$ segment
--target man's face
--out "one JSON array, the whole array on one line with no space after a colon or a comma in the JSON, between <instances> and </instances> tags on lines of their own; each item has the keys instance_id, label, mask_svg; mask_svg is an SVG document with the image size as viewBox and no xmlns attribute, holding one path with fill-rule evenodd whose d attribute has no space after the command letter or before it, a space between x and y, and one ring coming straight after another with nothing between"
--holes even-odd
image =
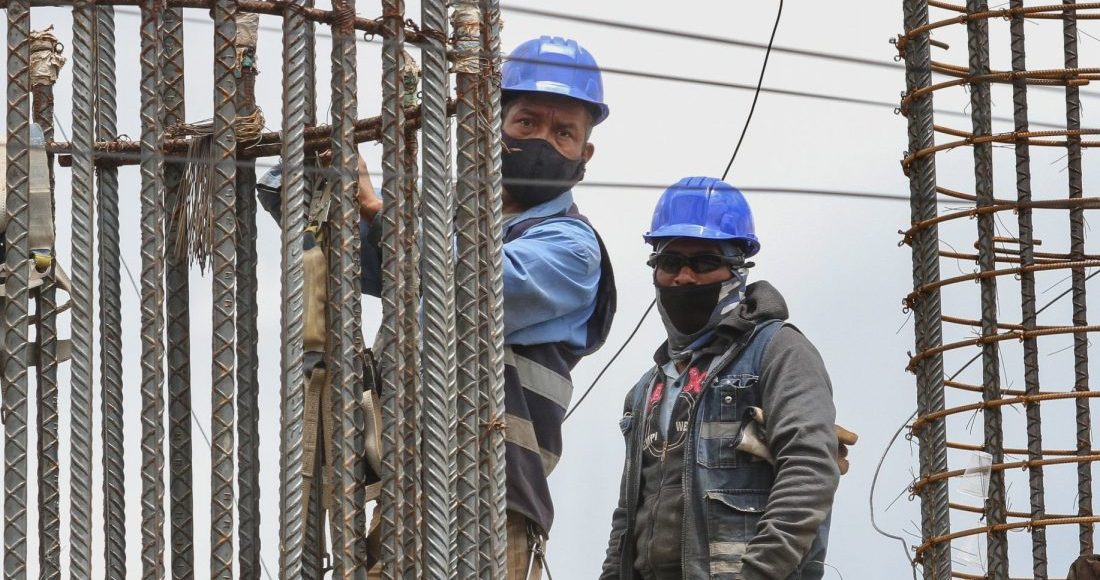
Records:
<instances>
[{"instance_id":1,"label":"man's face","mask_svg":"<svg viewBox=\"0 0 1100 580\"><path fill-rule=\"evenodd\" d=\"M691 285L704 285L726 281L732 277L732 273L729 267L721 267L710 272L698 273L691 269L689 265L685 263L677 273L668 273L659 268L655 269L655 282L657 286L665 287ZM721 248L717 242L692 238L677 238L668 244L660 253L667 254L677 254L687 257L705 254L716 254L721 255Z\"/></svg>"},{"instance_id":2,"label":"man's face","mask_svg":"<svg viewBox=\"0 0 1100 580\"><path fill-rule=\"evenodd\" d=\"M566 97L552 95L524 94L515 98L508 108L506 117L503 121L503 133L515 139L542 139L548 142L560 153L567 158L573 160L583 159L588 162L594 152L594 147L588 140L588 133L592 120L591 115L585 106L576 100Z\"/></svg>"}]
</instances>

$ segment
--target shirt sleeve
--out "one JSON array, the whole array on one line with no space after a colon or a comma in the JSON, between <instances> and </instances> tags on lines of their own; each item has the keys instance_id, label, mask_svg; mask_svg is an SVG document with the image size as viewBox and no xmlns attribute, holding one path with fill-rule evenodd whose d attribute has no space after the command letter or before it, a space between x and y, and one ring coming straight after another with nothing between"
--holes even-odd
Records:
<instances>
[{"instance_id":1,"label":"shirt sleeve","mask_svg":"<svg viewBox=\"0 0 1100 580\"><path fill-rule=\"evenodd\" d=\"M595 302L600 276L600 249L594 232L588 225L578 220L566 218L545 221L528 229L518 238L503 245L504 331L506 335L591 307Z\"/></svg>"}]
</instances>

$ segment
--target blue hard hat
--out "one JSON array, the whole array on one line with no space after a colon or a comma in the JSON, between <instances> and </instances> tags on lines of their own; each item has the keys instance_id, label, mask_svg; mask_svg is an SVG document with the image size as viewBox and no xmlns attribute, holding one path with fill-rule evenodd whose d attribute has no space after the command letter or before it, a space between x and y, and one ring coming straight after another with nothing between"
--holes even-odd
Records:
<instances>
[{"instance_id":1,"label":"blue hard hat","mask_svg":"<svg viewBox=\"0 0 1100 580\"><path fill-rule=\"evenodd\" d=\"M603 101L602 77L594 57L574 40L557 37L544 36L521 43L511 54L502 67L501 90L505 93L521 93L526 92L556 94L574 98L590 105L593 110L593 125L598 124L609 116L609 108Z\"/></svg>"},{"instance_id":2,"label":"blue hard hat","mask_svg":"<svg viewBox=\"0 0 1100 580\"><path fill-rule=\"evenodd\" d=\"M649 244L661 238L685 237L712 240L726 240L738 242L743 245L747 258L754 255L761 249L756 234L751 210L747 201L741 191L717 178L703 177L686 177L667 189L660 198L653 213L651 229L644 237Z\"/></svg>"}]
</instances>

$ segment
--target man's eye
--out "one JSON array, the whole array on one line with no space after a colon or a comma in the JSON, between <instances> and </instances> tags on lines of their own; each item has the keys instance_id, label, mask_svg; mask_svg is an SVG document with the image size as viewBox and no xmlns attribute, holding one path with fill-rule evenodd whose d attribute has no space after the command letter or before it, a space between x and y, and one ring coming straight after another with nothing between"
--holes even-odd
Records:
<instances>
[{"instance_id":1,"label":"man's eye","mask_svg":"<svg viewBox=\"0 0 1100 580\"><path fill-rule=\"evenodd\" d=\"M573 134L572 131L568 130L561 130L557 132L559 136L565 138L571 138Z\"/></svg>"},{"instance_id":2,"label":"man's eye","mask_svg":"<svg viewBox=\"0 0 1100 580\"><path fill-rule=\"evenodd\" d=\"M518 121L521 126L525 127L529 127L533 126L533 122L531 120L527 119L522 119Z\"/></svg>"}]
</instances>

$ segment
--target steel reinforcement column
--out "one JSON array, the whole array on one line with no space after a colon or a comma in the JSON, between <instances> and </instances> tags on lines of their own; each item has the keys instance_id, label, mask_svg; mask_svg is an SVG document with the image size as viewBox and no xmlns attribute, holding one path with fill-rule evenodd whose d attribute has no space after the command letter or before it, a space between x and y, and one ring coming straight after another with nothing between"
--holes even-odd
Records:
<instances>
[{"instance_id":1,"label":"steel reinforcement column","mask_svg":"<svg viewBox=\"0 0 1100 580\"><path fill-rule=\"evenodd\" d=\"M1021 295L1021 323L1026 332L1034 332L1037 327L1035 272L1029 269L1035 265L1033 211L1028 205L1032 200L1030 149L1027 138L1018 138L1015 143L1017 200L1021 207L1017 210L1021 265L1023 269L1020 275ZM1043 465L1035 463L1043 460L1041 418L1041 405L1032 403L1026 409L1030 512L1031 519L1037 521L1046 518ZM1040 391L1038 340L1033 334L1023 338L1025 391L1028 396L1037 396ZM1012 71L1019 73L1026 72L1025 19L1021 14L1012 15L1010 26L1012 61ZM1029 131L1027 89L1027 80L1021 76L1013 79L1014 128L1017 133L1025 133ZM1036 580L1045 580L1048 576L1046 536L1046 527L1039 526L1031 529L1033 573ZM1011 0L1009 8L1016 9L1023 7L1023 0Z\"/></svg>"},{"instance_id":2,"label":"steel reinforcement column","mask_svg":"<svg viewBox=\"0 0 1100 580\"><path fill-rule=\"evenodd\" d=\"M4 480L4 573L6 578L26 578L27 560L28 404L28 282L30 253L28 245L29 209L29 154L31 121L30 46L30 0L9 2L7 12L8 24L7 179L7 207L11 217L5 233L7 277L4 307L4 398L2 410L5 417Z\"/></svg>"},{"instance_id":3,"label":"steel reinforcement column","mask_svg":"<svg viewBox=\"0 0 1100 580\"><path fill-rule=\"evenodd\" d=\"M992 142L975 142L973 149L976 203L979 209L994 205ZM970 76L979 76L989 74L989 28L987 19L977 19L967 22ZM974 138L992 135L991 102L989 81L975 81L971 83L970 104ZM983 401L989 403L1001 399L999 344L984 339L981 346L983 386ZM995 277L987 276L980 279L981 331L983 338L995 338L998 332L997 299L997 283ZM981 272L996 271L994 248L995 227L993 214L985 212L978 215L978 265ZM1004 455L1001 408L995 404L984 409L984 442L994 464L1002 463ZM1005 502L1004 473L998 469L990 472L989 491L984 508L987 525L996 525L1005 523ZM991 531L987 534L989 573L996 578L1006 578L1008 574L1007 538L1004 531ZM967 10L973 13L985 12L988 8L986 0L967 0Z\"/></svg>"},{"instance_id":4,"label":"steel reinforcement column","mask_svg":"<svg viewBox=\"0 0 1100 580\"><path fill-rule=\"evenodd\" d=\"M176 159L165 162L166 209L165 282L167 322L167 362L170 515L171 575L174 580L189 580L194 577L194 542L192 454L192 440L190 345L189 273L186 236L181 237L181 228L187 228L176 219L180 215L173 211L179 202L179 184L186 166L184 161ZM183 12L180 8L165 9L162 19L162 77L165 91L163 97L165 114L162 125L167 129L186 121L184 90ZM114 10L108 6L100 10Z\"/></svg>"},{"instance_id":5,"label":"steel reinforcement column","mask_svg":"<svg viewBox=\"0 0 1100 580\"><path fill-rule=\"evenodd\" d=\"M91 541L92 535L92 461L93 451L92 416L93 394L92 378L93 342L94 184L93 146L95 141L95 65L94 61L95 7L91 1L78 0L73 7L72 178L72 246L71 250L72 298L71 338L72 344L70 399L71 406L70 493L70 573L73 578L84 580L92 577Z\"/></svg>"},{"instance_id":6,"label":"steel reinforcement column","mask_svg":"<svg viewBox=\"0 0 1100 580\"><path fill-rule=\"evenodd\" d=\"M303 484L303 441L305 393L303 327L304 297L303 238L305 222L305 183L303 171L305 163L304 131L307 119L306 44L302 40L307 31L306 20L301 11L303 4L300 0L286 5L283 24L283 129L282 152L283 166L282 225L282 301L281 322L282 428L280 436L281 474L280 517L280 579L297 580L303 575L303 554L305 535Z\"/></svg>"},{"instance_id":7,"label":"steel reinforcement column","mask_svg":"<svg viewBox=\"0 0 1100 580\"><path fill-rule=\"evenodd\" d=\"M500 45L499 34L501 26L498 0L481 0L482 21L482 107L480 133L483 165L481 173L483 177L480 230L485 239L478 244L481 251L481 284L484 294L482 313L488 349L484 355L486 374L482 381L483 398L487 403L488 419L483 451L489 458L487 475L490 482L491 495L490 504L493 539L493 559L498 570L506 570L507 562L505 443L505 414L503 320L503 245L501 160Z\"/></svg>"},{"instance_id":8,"label":"steel reinforcement column","mask_svg":"<svg viewBox=\"0 0 1100 580\"><path fill-rule=\"evenodd\" d=\"M160 18L164 8L163 0L145 0L141 6L140 92L141 144L141 346L141 432L142 578L156 580L164 577L164 509L163 402L164 322L163 308L164 254L163 212L164 194L162 142L163 138L163 114L160 66L161 61Z\"/></svg>"},{"instance_id":9,"label":"steel reinforcement column","mask_svg":"<svg viewBox=\"0 0 1100 580\"><path fill-rule=\"evenodd\" d=\"M235 484L234 458L235 402L235 337L236 211L236 136L234 126L236 119L236 18L237 8L235 0L217 0L213 8L214 30L214 112L211 151L212 168L211 177L213 211L212 302L213 319L212 324L211 515L211 579L232 580L235 553L233 549Z\"/></svg>"},{"instance_id":10,"label":"steel reinforcement column","mask_svg":"<svg viewBox=\"0 0 1100 580\"><path fill-rule=\"evenodd\" d=\"M428 518L439 523L427 536L428 559L446 558L450 561L433 565L449 571L447 578L475 578L477 567L476 547L477 503L476 471L466 470L460 476L456 474L456 451L466 445L463 454L476 450L476 432L456 433L455 403L456 375L456 351L454 263L454 197L450 187L450 163L451 145L450 124L446 109L450 86L445 38L448 28L446 3L442 0L426 0L422 6L422 25L439 34L429 36L422 48L422 166L423 198L421 207L424 250L420 259L424 314L422 365L424 402L425 500ZM466 465L476 465L476 460L467 459Z\"/></svg>"},{"instance_id":11,"label":"steel reinforcement column","mask_svg":"<svg viewBox=\"0 0 1100 580\"><path fill-rule=\"evenodd\" d=\"M479 151L477 138L480 59L480 11L476 0L455 3L452 15L457 98L456 120L457 178L455 223L457 252L455 275L457 338L457 437L458 443L457 464L460 499L465 486L472 486L477 494L477 551L478 579L500 578L502 570L497 569L492 549L494 534L490 519L489 496L491 491L489 479L480 468L482 434L479 423L478 405L481 382L479 359L479 299L482 289L478 281L479 195L480 182Z\"/></svg>"},{"instance_id":12,"label":"steel reinforcement column","mask_svg":"<svg viewBox=\"0 0 1100 580\"><path fill-rule=\"evenodd\" d=\"M382 578L392 580L414 574L421 554L406 552L405 534L419 534L417 521L410 527L406 515L413 511L404 497L405 479L419 477L414 473L406 473L408 454L418 450L404 450L404 427L401 420L404 395L403 327L404 305L404 198L401 194L404 177L404 112L401 106L403 26L404 5L402 0L384 0L382 4L383 18L382 82L383 192L389 192L381 217L383 262L382 299L383 320L380 335L383 350L380 362L382 379L383 449L383 465L381 502Z\"/></svg>"},{"instance_id":13,"label":"steel reinforcement column","mask_svg":"<svg viewBox=\"0 0 1100 580\"><path fill-rule=\"evenodd\" d=\"M916 334L914 359L917 384L918 415L923 415L944 409L943 356L933 350L942 344L941 305L938 288L914 294L913 302L907 306L913 311ZM926 156L915 160L908 168L913 225L937 216L935 156ZM899 47L905 60L907 93L912 94L931 85L932 76L929 33L927 31L899 40ZM950 531L947 481L936 481L921 489L922 537L924 541L945 535ZM936 226L932 225L916 232L912 241L914 289L920 289L939 280L938 233ZM920 475L924 477L947 470L945 419L928 422L916 435L920 438ZM921 151L934 145L932 94L928 93L913 99L905 113L908 118L909 152ZM951 574L950 544L941 542L920 555L926 580L946 580ZM928 0L905 0L903 4L906 35L928 23Z\"/></svg>"}]
</instances>

